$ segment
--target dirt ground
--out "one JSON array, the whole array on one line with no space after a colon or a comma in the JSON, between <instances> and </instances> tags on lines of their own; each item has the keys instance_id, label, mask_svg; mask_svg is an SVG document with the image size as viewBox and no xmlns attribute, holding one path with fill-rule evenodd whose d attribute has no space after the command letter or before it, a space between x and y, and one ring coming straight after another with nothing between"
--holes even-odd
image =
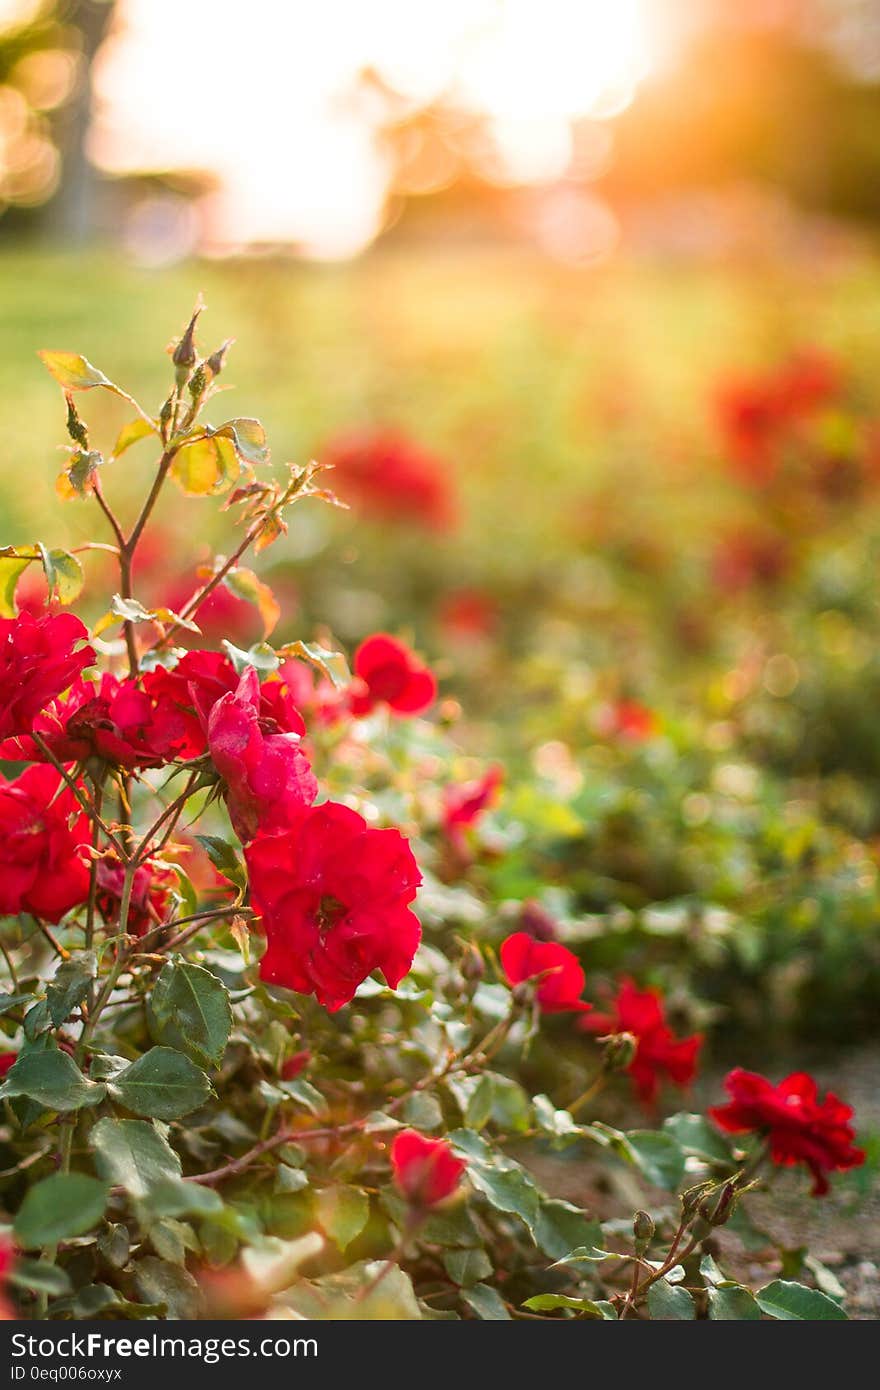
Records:
<instances>
[{"instance_id":1,"label":"dirt ground","mask_svg":"<svg viewBox=\"0 0 880 1390\"><path fill-rule=\"evenodd\" d=\"M861 1192L854 1175L842 1175L832 1185L832 1191L825 1199L812 1199L805 1176L793 1171L779 1174L771 1195L755 1194L748 1202L752 1221L789 1252L805 1246L845 1288L850 1318L864 1320L880 1318L880 1181L876 1179L866 1192ZM604 1220L629 1214L637 1206L646 1204L644 1189L627 1172L620 1172L609 1185L606 1167L546 1153L531 1165L547 1191L586 1207ZM800 1066L809 1068L823 1088L831 1087L855 1108L860 1137L880 1133L880 1052L874 1047L854 1049L825 1061L794 1059L787 1065L773 1068L780 1076ZM772 1246L750 1249L727 1227L718 1234L718 1259L724 1268L752 1286L764 1284L781 1273L780 1256ZM690 1099L690 1107L697 1111L721 1098L723 1073L708 1073ZM657 1192L653 1210L669 1202L668 1194ZM633 1126L632 1115L613 1121ZM797 1277L812 1283L810 1273L803 1271Z\"/></svg>"}]
</instances>

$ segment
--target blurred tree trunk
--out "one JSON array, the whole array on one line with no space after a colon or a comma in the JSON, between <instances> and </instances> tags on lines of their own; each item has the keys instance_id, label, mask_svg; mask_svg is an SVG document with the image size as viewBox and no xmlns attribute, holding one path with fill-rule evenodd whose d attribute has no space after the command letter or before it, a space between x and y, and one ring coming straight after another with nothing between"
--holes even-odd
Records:
<instances>
[{"instance_id":1,"label":"blurred tree trunk","mask_svg":"<svg viewBox=\"0 0 880 1390\"><path fill-rule=\"evenodd\" d=\"M94 216L95 172L87 154L86 145L93 105L92 66L96 55L108 31L115 7L115 0L69 0L61 9L60 18L80 33L79 58L80 66L76 88L60 113L55 136L61 158L60 182L56 191L43 210L42 219L45 230L52 239L68 244L86 242L94 232Z\"/></svg>"}]
</instances>

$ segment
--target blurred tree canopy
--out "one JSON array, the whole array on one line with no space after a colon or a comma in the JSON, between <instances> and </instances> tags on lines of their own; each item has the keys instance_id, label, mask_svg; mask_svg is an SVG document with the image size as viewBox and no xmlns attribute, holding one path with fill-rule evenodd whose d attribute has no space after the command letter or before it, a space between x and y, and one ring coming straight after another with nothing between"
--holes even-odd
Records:
<instances>
[{"instance_id":1,"label":"blurred tree canopy","mask_svg":"<svg viewBox=\"0 0 880 1390\"><path fill-rule=\"evenodd\" d=\"M92 171L85 149L92 104L91 67L108 29L114 10L114 0L43 0L22 8L21 17L0 28L0 214L5 212L4 223L20 226L23 219L34 222L34 210L39 209L38 221L64 241L84 239L90 229Z\"/></svg>"}]
</instances>

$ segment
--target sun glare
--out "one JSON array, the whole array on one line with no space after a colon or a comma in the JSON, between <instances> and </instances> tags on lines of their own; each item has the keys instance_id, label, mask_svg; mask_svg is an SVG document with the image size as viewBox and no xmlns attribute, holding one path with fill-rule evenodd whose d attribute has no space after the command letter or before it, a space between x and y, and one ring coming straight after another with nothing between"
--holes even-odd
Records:
<instances>
[{"instance_id":1,"label":"sun glare","mask_svg":"<svg viewBox=\"0 0 880 1390\"><path fill-rule=\"evenodd\" d=\"M98 163L110 172L180 169L210 172L218 185L205 204L207 241L218 248L290 240L315 257L346 257L367 245L381 227L390 171L376 134L377 113L357 91L357 75L371 69L415 107L443 96L484 117L497 148L499 177L514 182L547 182L565 173L572 155L571 121L579 117L606 118L625 107L650 64L647 0L427 0L416 5L405 0L327 0L319 7L297 0L250 0L244 11L236 0L124 0L113 36L103 50L96 73L99 110L91 148Z\"/></svg>"}]
</instances>

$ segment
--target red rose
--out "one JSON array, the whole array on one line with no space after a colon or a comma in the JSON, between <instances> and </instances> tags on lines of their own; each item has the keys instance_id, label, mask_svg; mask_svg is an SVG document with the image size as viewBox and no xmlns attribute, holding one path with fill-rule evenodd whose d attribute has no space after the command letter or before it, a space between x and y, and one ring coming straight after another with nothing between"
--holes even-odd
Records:
<instances>
[{"instance_id":1,"label":"red rose","mask_svg":"<svg viewBox=\"0 0 880 1390\"><path fill-rule=\"evenodd\" d=\"M11 1068L19 1058L17 1052L9 1051L4 1052L0 1052L0 1079L4 1079Z\"/></svg>"},{"instance_id":2,"label":"red rose","mask_svg":"<svg viewBox=\"0 0 880 1390\"><path fill-rule=\"evenodd\" d=\"M136 869L133 879L126 928L128 933L139 937L160 924L167 916L171 893L177 885L177 876L169 866L148 858ZM97 885L96 903L101 914L107 924L118 925L125 870L121 862L112 853L103 856L98 862L96 871Z\"/></svg>"},{"instance_id":3,"label":"red rose","mask_svg":"<svg viewBox=\"0 0 880 1390\"><path fill-rule=\"evenodd\" d=\"M623 979L611 1013L595 1013L578 1025L586 1031L598 1034L628 1033L636 1039L636 1052L632 1062L627 1069L643 1102L650 1103L656 1098L661 1076L665 1075L679 1086L686 1086L693 1080L697 1069L697 1058L703 1039L701 1034L677 1040L667 1024L660 995L653 990L639 991L631 979Z\"/></svg>"},{"instance_id":4,"label":"red rose","mask_svg":"<svg viewBox=\"0 0 880 1390\"><path fill-rule=\"evenodd\" d=\"M386 430L354 432L341 437L322 450L320 456L336 470L335 479L341 497L361 507L365 513L386 519L420 523L434 529L446 529L455 523L456 509L448 466L401 433Z\"/></svg>"},{"instance_id":5,"label":"red rose","mask_svg":"<svg viewBox=\"0 0 880 1390\"><path fill-rule=\"evenodd\" d=\"M202 756L207 750L207 725L213 706L225 695L234 694L239 685L240 678L231 661L219 652L196 650L185 654L173 669L158 668L143 677L143 686L156 706L156 718L165 721L170 729L180 730L180 758L187 760ZM279 676L274 676L260 685L260 715L274 720L280 730L304 735L305 727L288 683Z\"/></svg>"},{"instance_id":6,"label":"red rose","mask_svg":"<svg viewBox=\"0 0 880 1390\"><path fill-rule=\"evenodd\" d=\"M447 1140L430 1138L410 1129L399 1131L391 1145L390 1157L395 1183L411 1205L422 1208L432 1207L450 1197L457 1188L465 1168L464 1161L456 1157Z\"/></svg>"},{"instance_id":7,"label":"red rose","mask_svg":"<svg viewBox=\"0 0 880 1390\"><path fill-rule=\"evenodd\" d=\"M805 1073L792 1073L775 1087L761 1075L738 1068L729 1073L724 1084L732 1100L725 1105L712 1108L708 1111L720 1128L729 1132L759 1131L767 1135L771 1160L782 1167L803 1162L813 1174L813 1196L824 1195L830 1189L826 1173L858 1167L865 1162L865 1152L853 1146L852 1109L830 1091L820 1104L816 1081Z\"/></svg>"},{"instance_id":8,"label":"red rose","mask_svg":"<svg viewBox=\"0 0 880 1390\"><path fill-rule=\"evenodd\" d=\"M371 713L380 703L385 703L396 713L406 715L420 714L432 704L437 694L437 684L434 675L405 645L387 634L375 634L364 641L356 652L354 663L355 677L351 689L351 711L358 717Z\"/></svg>"},{"instance_id":9,"label":"red rose","mask_svg":"<svg viewBox=\"0 0 880 1390\"><path fill-rule=\"evenodd\" d=\"M484 812L495 804L503 776L503 768L496 764L489 768L481 778L444 788L442 822L444 831L450 840L457 843L462 842L464 830L477 822Z\"/></svg>"},{"instance_id":10,"label":"red rose","mask_svg":"<svg viewBox=\"0 0 880 1390\"><path fill-rule=\"evenodd\" d=\"M80 678L73 685L65 698L56 701L33 721L33 729L40 734L57 759L65 763L95 759L130 770L161 766L179 754L184 741L182 721L170 719L166 711L157 711L148 694L132 679L121 680L105 672L96 683ZM0 745L0 755L40 760L44 757L31 738L22 737Z\"/></svg>"},{"instance_id":11,"label":"red rose","mask_svg":"<svg viewBox=\"0 0 880 1390\"><path fill-rule=\"evenodd\" d=\"M592 1006L579 998L586 984L584 972L575 954L559 943L535 941L525 930L509 936L502 944L500 950L501 963L510 985L514 987L527 981L537 979L536 999L542 1012L551 1013L574 1011L587 1012Z\"/></svg>"},{"instance_id":12,"label":"red rose","mask_svg":"<svg viewBox=\"0 0 880 1390\"><path fill-rule=\"evenodd\" d=\"M261 689L257 672L250 666L242 676L235 692L224 695L213 705L208 720L208 748L216 769L225 781L227 806L233 827L244 844L261 831L268 834L284 830L301 810L312 803L317 795L318 785L308 759L302 750L299 733L279 731L277 721L262 713Z\"/></svg>"},{"instance_id":13,"label":"red rose","mask_svg":"<svg viewBox=\"0 0 880 1390\"><path fill-rule=\"evenodd\" d=\"M86 901L89 889L89 873L83 851L89 839L87 818L79 813L78 803L54 769L40 764L27 769L13 781L0 780L0 915L28 912L48 922L57 922L72 908Z\"/></svg>"},{"instance_id":14,"label":"red rose","mask_svg":"<svg viewBox=\"0 0 880 1390\"><path fill-rule=\"evenodd\" d=\"M304 993L314 993L319 1002L333 1012L351 1000L359 984L378 968L391 988L395 988L411 966L421 933L420 923L409 907L422 879L408 843L397 830L369 828L361 815L342 805L330 802L304 810L285 833L258 837L245 851L253 904L263 919L268 945L260 965L260 979Z\"/></svg>"},{"instance_id":15,"label":"red rose","mask_svg":"<svg viewBox=\"0 0 880 1390\"><path fill-rule=\"evenodd\" d=\"M29 732L37 715L70 685L83 669L95 661L92 647L79 645L87 636L87 630L79 619L68 613L35 618L26 612L13 619L0 619L0 738Z\"/></svg>"}]
</instances>

